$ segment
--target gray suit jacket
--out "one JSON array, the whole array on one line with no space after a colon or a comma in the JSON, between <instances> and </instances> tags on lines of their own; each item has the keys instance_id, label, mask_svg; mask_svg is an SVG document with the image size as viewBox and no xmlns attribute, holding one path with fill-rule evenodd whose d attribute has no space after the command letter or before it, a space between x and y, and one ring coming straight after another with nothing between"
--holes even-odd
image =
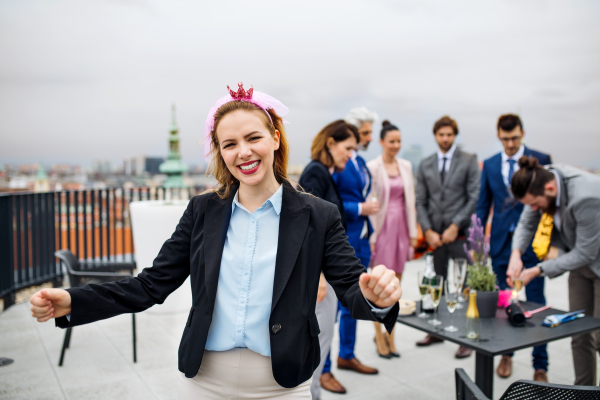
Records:
<instances>
[{"instance_id":1,"label":"gray suit jacket","mask_svg":"<svg viewBox=\"0 0 600 400\"><path fill-rule=\"evenodd\" d=\"M552 233L551 244L561 249L558 257L541 263L545 274L552 278L560 275L567 271L587 266L600 277L600 177L574 167L563 164L555 164L547 167L558 172L561 187L559 212L560 218L560 229L554 227ZM534 212L530 206L525 206L514 234L512 244L512 249L520 249L523 253L536 232L542 214L540 210Z\"/></svg>"},{"instance_id":2,"label":"gray suit jacket","mask_svg":"<svg viewBox=\"0 0 600 400\"><path fill-rule=\"evenodd\" d=\"M456 149L451 160L450 167L442 186L438 166L437 152L421 161L417 174L416 196L417 218L424 233L429 228L441 234L451 223L455 223L459 228L464 229L470 226L470 217L476 210L477 203L480 186L480 173L476 156Z\"/></svg>"}]
</instances>

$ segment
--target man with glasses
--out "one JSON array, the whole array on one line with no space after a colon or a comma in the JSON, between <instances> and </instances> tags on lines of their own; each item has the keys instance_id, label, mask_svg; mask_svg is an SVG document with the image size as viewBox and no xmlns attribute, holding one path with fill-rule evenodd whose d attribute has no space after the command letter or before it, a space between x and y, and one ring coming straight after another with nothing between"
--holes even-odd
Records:
<instances>
[{"instance_id":1,"label":"man with glasses","mask_svg":"<svg viewBox=\"0 0 600 400\"><path fill-rule=\"evenodd\" d=\"M503 146L504 150L484 161L481 177L480 191L477 208L477 215L485 226L493 204L493 212L490 242L490 253L493 269L497 277L497 283L501 290L507 288L506 276L511 252L512 237L524 206L515 200L510 190L510 182L514 173L519 169L518 161L523 155L536 157L541 165L551 164L551 157L546 154L529 149L522 144L525 133L519 116L512 114L500 115L497 125L497 134ZM548 358L546 345L534 346L533 353L534 380L543 382L547 382L547 376ZM544 280L541 276L533 280L526 288L527 300L545 305L544 286ZM503 355L496 371L501 378L508 378L512 372L512 353ZM525 268L533 267L540 262L529 243L527 250L521 257Z\"/></svg>"}]
</instances>

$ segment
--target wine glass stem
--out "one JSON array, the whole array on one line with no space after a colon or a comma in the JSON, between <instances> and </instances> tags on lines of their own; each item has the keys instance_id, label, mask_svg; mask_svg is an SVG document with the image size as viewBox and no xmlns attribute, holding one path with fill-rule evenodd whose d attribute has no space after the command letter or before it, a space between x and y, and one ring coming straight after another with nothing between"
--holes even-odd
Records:
<instances>
[{"instance_id":1,"label":"wine glass stem","mask_svg":"<svg viewBox=\"0 0 600 400\"><path fill-rule=\"evenodd\" d=\"M437 305L434 309L434 320L438 321L437 320L437 312L438 308Z\"/></svg>"},{"instance_id":2,"label":"wine glass stem","mask_svg":"<svg viewBox=\"0 0 600 400\"><path fill-rule=\"evenodd\" d=\"M453 324L453 311L451 314L451 323L450 325L452 328Z\"/></svg>"}]
</instances>

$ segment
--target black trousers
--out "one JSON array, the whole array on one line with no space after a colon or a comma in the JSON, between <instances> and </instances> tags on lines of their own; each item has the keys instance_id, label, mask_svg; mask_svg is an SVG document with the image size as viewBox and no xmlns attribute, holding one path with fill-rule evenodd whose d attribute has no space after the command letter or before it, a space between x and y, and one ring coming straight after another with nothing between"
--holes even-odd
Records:
<instances>
[{"instance_id":1,"label":"black trousers","mask_svg":"<svg viewBox=\"0 0 600 400\"><path fill-rule=\"evenodd\" d=\"M465 239L458 239L451 243L442 246L435 249L433 253L434 257L434 268L437 275L442 275L446 281L447 275L448 262L450 258L463 258L467 259L467 256L464 250L464 245L467 240Z\"/></svg>"}]
</instances>

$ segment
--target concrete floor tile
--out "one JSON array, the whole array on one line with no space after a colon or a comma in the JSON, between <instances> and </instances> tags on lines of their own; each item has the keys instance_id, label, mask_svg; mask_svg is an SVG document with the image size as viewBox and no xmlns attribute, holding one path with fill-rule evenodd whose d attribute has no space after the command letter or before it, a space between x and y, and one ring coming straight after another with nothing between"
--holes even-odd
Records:
<instances>
[{"instance_id":1,"label":"concrete floor tile","mask_svg":"<svg viewBox=\"0 0 600 400\"><path fill-rule=\"evenodd\" d=\"M17 371L14 373L10 373L10 366L4 367L0 370L0 399L11 399L15 398L36 399L41 395L48 392L57 393L61 393L57 399L64 398L59 384L50 366L46 362L46 365L40 365L34 368Z\"/></svg>"},{"instance_id":2,"label":"concrete floor tile","mask_svg":"<svg viewBox=\"0 0 600 400\"><path fill-rule=\"evenodd\" d=\"M64 389L68 399L73 400L85 399L88 400L113 399L142 400L157 399L156 395L150 390L140 378L136 376L135 378L129 378L107 382L103 382L103 380L97 379L95 383L73 387L68 387Z\"/></svg>"},{"instance_id":3,"label":"concrete floor tile","mask_svg":"<svg viewBox=\"0 0 600 400\"><path fill-rule=\"evenodd\" d=\"M141 378L150 389L162 400L175 400L177 395L180 373L175 365L175 368L169 368L158 371L146 373L142 372L139 374Z\"/></svg>"},{"instance_id":4,"label":"concrete floor tile","mask_svg":"<svg viewBox=\"0 0 600 400\"><path fill-rule=\"evenodd\" d=\"M9 374L42 369L46 369L50 366L48 358L44 349L40 342L31 342L27 347L12 348L0 352L0 356L13 359L14 363L1 367L0 374Z\"/></svg>"}]
</instances>

